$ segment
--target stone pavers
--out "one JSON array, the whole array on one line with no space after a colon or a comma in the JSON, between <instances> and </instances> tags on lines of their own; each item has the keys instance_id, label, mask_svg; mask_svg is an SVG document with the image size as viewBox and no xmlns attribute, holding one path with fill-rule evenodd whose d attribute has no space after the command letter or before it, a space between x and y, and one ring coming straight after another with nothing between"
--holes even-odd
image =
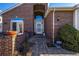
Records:
<instances>
[{"instance_id":1,"label":"stone pavers","mask_svg":"<svg viewBox=\"0 0 79 59\"><path fill-rule=\"evenodd\" d=\"M32 56L36 56L45 55L62 55L60 54L65 55L75 55L76 53L69 51L66 50L61 48L52 47L48 48L46 44L46 38L42 35L36 35L30 39L29 38L29 42L31 42L35 44L31 47L32 49Z\"/></svg>"},{"instance_id":2,"label":"stone pavers","mask_svg":"<svg viewBox=\"0 0 79 59\"><path fill-rule=\"evenodd\" d=\"M45 39L45 37L41 35L35 35L37 36L31 37L33 38L28 41L35 43L32 47L32 55L37 56L43 53L47 53L47 49L46 51L47 47Z\"/></svg>"},{"instance_id":3,"label":"stone pavers","mask_svg":"<svg viewBox=\"0 0 79 59\"><path fill-rule=\"evenodd\" d=\"M61 48L51 47L52 48L48 48L48 53L44 54L40 54L43 55L75 55L77 54L71 51L66 50Z\"/></svg>"}]
</instances>

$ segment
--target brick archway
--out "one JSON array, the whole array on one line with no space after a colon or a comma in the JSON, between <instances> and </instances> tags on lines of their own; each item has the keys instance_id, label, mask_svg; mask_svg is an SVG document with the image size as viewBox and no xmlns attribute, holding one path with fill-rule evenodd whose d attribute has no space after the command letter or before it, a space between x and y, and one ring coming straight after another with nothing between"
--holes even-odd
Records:
<instances>
[{"instance_id":1,"label":"brick archway","mask_svg":"<svg viewBox=\"0 0 79 59\"><path fill-rule=\"evenodd\" d=\"M39 28L36 28L36 26L39 27L37 26L38 24L37 25L38 21L35 20L37 16L41 16L43 20L38 23L40 23L40 28L42 29L44 29L44 19L45 9L45 5L41 4L36 4L33 6L33 10L34 14L33 12L34 16L34 32L39 31L37 29ZM44 31L45 30L42 30L42 34ZM42 27L43 28L41 28L41 27Z\"/></svg>"},{"instance_id":2,"label":"brick archway","mask_svg":"<svg viewBox=\"0 0 79 59\"><path fill-rule=\"evenodd\" d=\"M44 16L45 12L45 5L41 4L35 4L33 7L34 16L39 15Z\"/></svg>"}]
</instances>

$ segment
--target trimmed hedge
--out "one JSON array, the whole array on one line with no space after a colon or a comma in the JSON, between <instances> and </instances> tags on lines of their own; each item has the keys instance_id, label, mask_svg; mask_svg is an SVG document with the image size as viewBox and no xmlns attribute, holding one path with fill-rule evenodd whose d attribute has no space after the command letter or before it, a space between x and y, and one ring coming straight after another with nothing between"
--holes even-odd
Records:
<instances>
[{"instance_id":1,"label":"trimmed hedge","mask_svg":"<svg viewBox=\"0 0 79 59\"><path fill-rule=\"evenodd\" d=\"M76 52L79 52L79 31L74 28L73 26L66 24L60 29L59 33L61 34L59 35L61 42L62 40L62 47Z\"/></svg>"}]
</instances>

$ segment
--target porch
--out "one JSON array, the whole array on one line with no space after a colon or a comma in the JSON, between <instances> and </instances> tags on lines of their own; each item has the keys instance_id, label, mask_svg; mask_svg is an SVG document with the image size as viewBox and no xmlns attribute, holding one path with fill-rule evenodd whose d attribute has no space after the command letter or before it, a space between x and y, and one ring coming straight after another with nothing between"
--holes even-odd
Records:
<instances>
[{"instance_id":1,"label":"porch","mask_svg":"<svg viewBox=\"0 0 79 59\"><path fill-rule=\"evenodd\" d=\"M47 40L45 36L41 35L37 35L33 36L33 37L29 39L29 42L35 43L30 47L32 51L32 56L43 56L50 55L48 56L53 55L75 55L77 54L71 51L66 50L62 48L50 47L47 46Z\"/></svg>"}]
</instances>

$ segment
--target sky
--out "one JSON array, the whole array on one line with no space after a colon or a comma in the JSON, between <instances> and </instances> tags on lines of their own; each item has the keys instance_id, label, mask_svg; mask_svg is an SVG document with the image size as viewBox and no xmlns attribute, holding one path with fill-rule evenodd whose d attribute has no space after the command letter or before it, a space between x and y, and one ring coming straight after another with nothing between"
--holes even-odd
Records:
<instances>
[{"instance_id":1,"label":"sky","mask_svg":"<svg viewBox=\"0 0 79 59\"><path fill-rule=\"evenodd\" d=\"M49 3L48 6L51 7L70 7L76 5L75 3Z\"/></svg>"},{"instance_id":2,"label":"sky","mask_svg":"<svg viewBox=\"0 0 79 59\"><path fill-rule=\"evenodd\" d=\"M49 2L48 7L70 7L76 5L73 3L50 3ZM14 3L0 3L0 11L6 10L7 9L15 5Z\"/></svg>"},{"instance_id":3,"label":"sky","mask_svg":"<svg viewBox=\"0 0 79 59\"><path fill-rule=\"evenodd\" d=\"M2 11L11 7L15 5L14 3L0 3L0 10L2 10Z\"/></svg>"}]
</instances>

